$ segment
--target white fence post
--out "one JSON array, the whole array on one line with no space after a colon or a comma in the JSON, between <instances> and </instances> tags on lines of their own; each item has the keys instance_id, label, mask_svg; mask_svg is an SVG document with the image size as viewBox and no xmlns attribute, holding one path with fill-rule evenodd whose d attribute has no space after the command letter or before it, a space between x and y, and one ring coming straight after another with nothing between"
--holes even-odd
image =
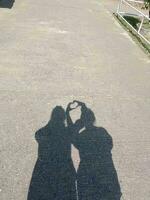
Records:
<instances>
[{"instance_id":1,"label":"white fence post","mask_svg":"<svg viewBox=\"0 0 150 200\"><path fill-rule=\"evenodd\" d=\"M116 12L118 16L119 16L134 30L144 41L150 45L150 41L146 38L140 33L145 19L148 19L146 20L150 21L150 18L142 12L132 5L131 6L131 2L134 3L138 3L142 4L145 2L141 0L119 0L117 10ZM124 17L126 13L121 11L121 8L123 4L124 4L132 9L138 13L136 16L140 17L141 18L142 16L142 19L138 30L135 29ZM136 15L134 14L133 14L131 13L132 16ZM128 14L129 16L129 13Z\"/></svg>"}]
</instances>

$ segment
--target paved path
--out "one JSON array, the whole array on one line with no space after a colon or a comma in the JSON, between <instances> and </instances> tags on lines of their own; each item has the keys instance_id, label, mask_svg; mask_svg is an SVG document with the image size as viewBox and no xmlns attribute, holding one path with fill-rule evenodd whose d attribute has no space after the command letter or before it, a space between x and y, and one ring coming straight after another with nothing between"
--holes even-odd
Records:
<instances>
[{"instance_id":1,"label":"paved path","mask_svg":"<svg viewBox=\"0 0 150 200\"><path fill-rule=\"evenodd\" d=\"M97 126L101 126L105 127L113 138L114 147L112 152L113 158L118 175L124 200L148 200L150 197L150 145L150 125L149 121L150 117L150 62L147 56L118 24L103 1L97 0L42 0L28 0L24 1L20 0L16 1L12 9L0 9L0 106L1 110L0 159L0 200L26 200L30 180L37 155L37 145L34 138L35 131L45 125L49 119L52 109L57 105L61 105L65 107L69 101L76 99L83 101L93 110L97 119ZM74 149L73 158L78 158L77 153ZM78 165L78 160L76 160L74 165Z\"/></svg>"}]
</instances>

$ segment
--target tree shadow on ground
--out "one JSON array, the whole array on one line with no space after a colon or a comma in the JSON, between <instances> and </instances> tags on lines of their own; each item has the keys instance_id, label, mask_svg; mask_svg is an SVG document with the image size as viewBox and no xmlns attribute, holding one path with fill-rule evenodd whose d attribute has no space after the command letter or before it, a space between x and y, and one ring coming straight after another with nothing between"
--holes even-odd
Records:
<instances>
[{"instance_id":1,"label":"tree shadow on ground","mask_svg":"<svg viewBox=\"0 0 150 200\"><path fill-rule=\"evenodd\" d=\"M69 104L66 113L63 108L59 106L53 109L51 118L47 125L36 132L35 137L38 144L38 157L33 171L28 194L28 200L100 200L120 200L121 196L121 192L116 171L113 162L111 152L113 145L112 138L104 128L94 126L95 118L94 114L84 103L78 102L78 106L81 106L81 117L73 124L70 114L71 109ZM71 143L79 150L80 160L79 167L76 174L71 157ZM67 128L65 125L65 119L67 119Z\"/></svg>"},{"instance_id":2,"label":"tree shadow on ground","mask_svg":"<svg viewBox=\"0 0 150 200\"><path fill-rule=\"evenodd\" d=\"M11 9L13 7L15 0L0 0L0 8L7 8Z\"/></svg>"}]
</instances>

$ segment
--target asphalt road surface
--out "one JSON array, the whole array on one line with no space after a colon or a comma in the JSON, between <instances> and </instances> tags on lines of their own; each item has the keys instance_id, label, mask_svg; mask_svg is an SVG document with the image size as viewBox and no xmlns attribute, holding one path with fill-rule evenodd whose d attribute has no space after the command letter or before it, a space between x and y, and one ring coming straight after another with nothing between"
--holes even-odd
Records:
<instances>
[{"instance_id":1,"label":"asphalt road surface","mask_svg":"<svg viewBox=\"0 0 150 200\"><path fill-rule=\"evenodd\" d=\"M11 9L4 8L0 8L0 108L1 112L0 119L1 124L0 143L0 200L26 200L34 166L37 158L37 150L38 146L35 140L35 132L47 124L50 118L51 112L55 106L59 105L65 108L69 102L75 99L85 102L88 107L92 109L96 117L96 125L99 127L104 127L113 139L113 148L112 152L113 160L120 184L123 200L150 200L150 194L150 94L150 61L148 57L140 48L129 36L113 17L109 9L105 6L103 1L97 0L54 0L28 0L24 1L20 0L16 0ZM79 155L77 150L73 146L72 151L72 157L75 167L78 168L79 162ZM77 113L74 117L78 118Z\"/></svg>"}]
</instances>

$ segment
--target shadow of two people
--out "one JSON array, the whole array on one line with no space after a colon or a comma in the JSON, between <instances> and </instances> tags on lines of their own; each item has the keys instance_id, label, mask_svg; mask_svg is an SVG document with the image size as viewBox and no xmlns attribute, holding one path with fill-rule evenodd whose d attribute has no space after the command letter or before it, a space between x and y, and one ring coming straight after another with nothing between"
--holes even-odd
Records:
<instances>
[{"instance_id":1,"label":"shadow of two people","mask_svg":"<svg viewBox=\"0 0 150 200\"><path fill-rule=\"evenodd\" d=\"M15 0L0 0L0 8L7 8L11 9L13 7Z\"/></svg>"},{"instance_id":2,"label":"shadow of two people","mask_svg":"<svg viewBox=\"0 0 150 200\"><path fill-rule=\"evenodd\" d=\"M47 125L35 133L35 137L38 144L38 158L34 168L30 185L28 195L28 200L104 200L120 200L121 194L120 188L116 171L113 162L111 154L111 150L113 146L111 137L104 128L99 128L94 126L95 118L94 113L82 103L81 108L81 118L74 123L71 120L69 109L65 112L63 108L59 106L55 107L52 112L51 118ZM76 174L71 157L71 143L79 150L80 160L80 164ZM65 120L67 117L67 128L65 125Z\"/></svg>"}]
</instances>

